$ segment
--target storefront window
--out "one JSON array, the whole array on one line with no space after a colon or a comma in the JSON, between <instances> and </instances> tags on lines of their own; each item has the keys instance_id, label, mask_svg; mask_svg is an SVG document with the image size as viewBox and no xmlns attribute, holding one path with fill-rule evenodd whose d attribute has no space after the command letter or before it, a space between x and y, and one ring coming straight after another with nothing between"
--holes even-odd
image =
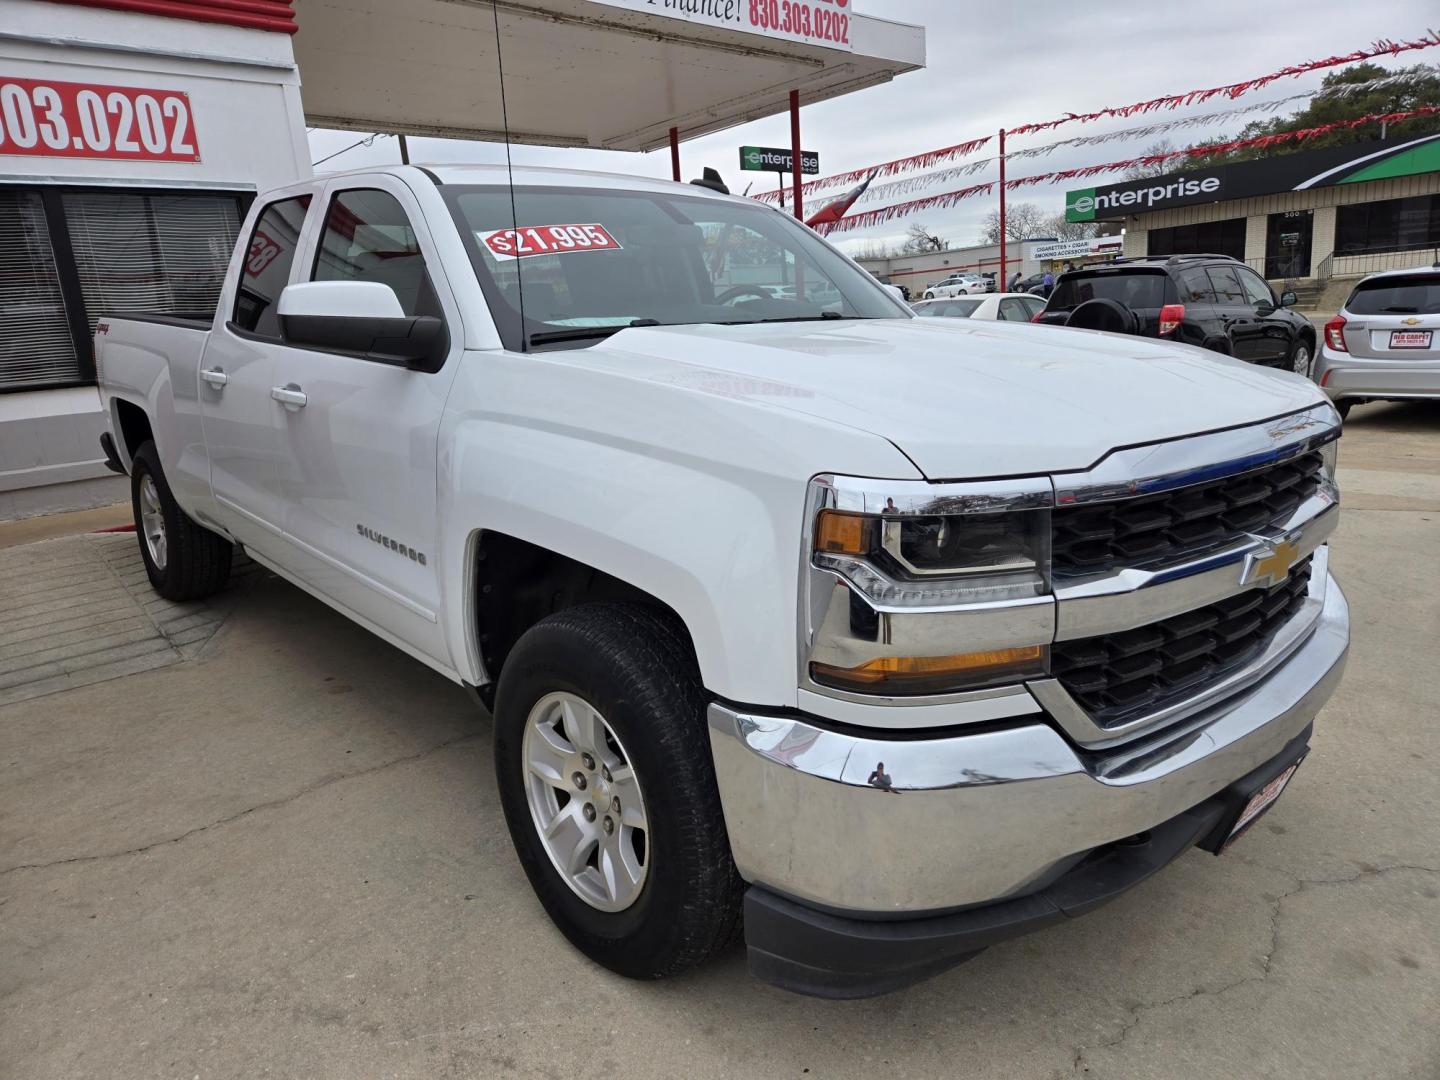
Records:
<instances>
[{"instance_id":1,"label":"storefront window","mask_svg":"<svg viewBox=\"0 0 1440 1080\"><path fill-rule=\"evenodd\" d=\"M213 315L239 227L239 204L233 196L65 192L62 199L89 323L110 312L133 311L207 317Z\"/></svg>"},{"instance_id":2,"label":"storefront window","mask_svg":"<svg viewBox=\"0 0 1440 1080\"><path fill-rule=\"evenodd\" d=\"M106 314L128 311L207 317L212 316L244 210L242 197L234 194L0 186L0 392L80 385L93 381L92 333L96 320Z\"/></svg>"},{"instance_id":3,"label":"storefront window","mask_svg":"<svg viewBox=\"0 0 1440 1080\"><path fill-rule=\"evenodd\" d=\"M1168 228L1150 229L1147 235L1147 253L1152 256L1167 256L1185 254L1220 254L1243 260L1245 252L1246 221L1244 217Z\"/></svg>"},{"instance_id":4,"label":"storefront window","mask_svg":"<svg viewBox=\"0 0 1440 1080\"><path fill-rule=\"evenodd\" d=\"M1337 207L1335 255L1351 255L1375 252L1408 251L1440 246L1440 195L1429 195Z\"/></svg>"},{"instance_id":5,"label":"storefront window","mask_svg":"<svg viewBox=\"0 0 1440 1080\"><path fill-rule=\"evenodd\" d=\"M13 390L79 382L82 376L59 279L41 197L36 191L0 190L0 390Z\"/></svg>"}]
</instances>

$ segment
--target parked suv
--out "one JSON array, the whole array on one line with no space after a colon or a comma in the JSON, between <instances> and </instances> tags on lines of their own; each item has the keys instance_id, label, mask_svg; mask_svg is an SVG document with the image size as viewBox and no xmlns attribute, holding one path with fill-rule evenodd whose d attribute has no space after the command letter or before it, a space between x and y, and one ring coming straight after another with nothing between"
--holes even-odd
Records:
<instances>
[{"instance_id":1,"label":"parked suv","mask_svg":"<svg viewBox=\"0 0 1440 1080\"><path fill-rule=\"evenodd\" d=\"M1430 267L1381 273L1362 279L1337 315L1327 323L1314 374L1317 382L1328 393L1343 417L1356 402L1381 399L1440 398L1440 262Z\"/></svg>"},{"instance_id":2,"label":"parked suv","mask_svg":"<svg viewBox=\"0 0 1440 1080\"><path fill-rule=\"evenodd\" d=\"M1223 255L1198 254L1135 259L1063 273L1037 322L1164 338L1202 347L1253 363L1309 374L1316 348L1316 333L1309 320L1287 309L1296 299L1290 291L1277 298L1267 282L1243 263Z\"/></svg>"}]
</instances>

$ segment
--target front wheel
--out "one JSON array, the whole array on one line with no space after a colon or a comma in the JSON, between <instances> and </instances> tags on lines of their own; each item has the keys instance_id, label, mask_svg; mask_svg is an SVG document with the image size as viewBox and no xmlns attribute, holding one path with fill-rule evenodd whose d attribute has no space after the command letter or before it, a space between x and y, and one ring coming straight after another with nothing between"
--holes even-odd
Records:
<instances>
[{"instance_id":1,"label":"front wheel","mask_svg":"<svg viewBox=\"0 0 1440 1080\"><path fill-rule=\"evenodd\" d=\"M668 614L628 604L588 604L552 615L525 632L506 659L499 684L495 713L495 758L501 802L516 851L541 904L565 936L588 957L624 976L649 979L674 974L697 965L738 938L742 885L731 858L709 747L703 693L695 658L681 626Z\"/></svg>"},{"instance_id":2,"label":"front wheel","mask_svg":"<svg viewBox=\"0 0 1440 1080\"><path fill-rule=\"evenodd\" d=\"M229 541L191 520L174 498L159 463L159 456L154 443L147 440L134 454L132 464L132 509L142 557L151 585L162 597L174 601L201 599L223 588L230 575L233 547Z\"/></svg>"}]
</instances>

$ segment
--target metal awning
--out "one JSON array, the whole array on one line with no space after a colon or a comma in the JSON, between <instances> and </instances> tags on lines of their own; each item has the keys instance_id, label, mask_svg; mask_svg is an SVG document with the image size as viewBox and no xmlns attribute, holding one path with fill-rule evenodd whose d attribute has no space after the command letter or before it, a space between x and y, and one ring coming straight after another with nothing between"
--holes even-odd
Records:
<instances>
[{"instance_id":1,"label":"metal awning","mask_svg":"<svg viewBox=\"0 0 1440 1080\"><path fill-rule=\"evenodd\" d=\"M781 40L578 0L499 0L500 47L497 57L496 10L485 0L296 0L294 48L302 79L302 98L308 123L323 127L499 141L508 127L512 142L643 151L665 146L672 126L684 140L786 111L792 89L806 105L877 84L924 66L925 36L921 27L855 14L849 15L852 52ZM506 125L497 73L504 65Z\"/></svg>"}]
</instances>

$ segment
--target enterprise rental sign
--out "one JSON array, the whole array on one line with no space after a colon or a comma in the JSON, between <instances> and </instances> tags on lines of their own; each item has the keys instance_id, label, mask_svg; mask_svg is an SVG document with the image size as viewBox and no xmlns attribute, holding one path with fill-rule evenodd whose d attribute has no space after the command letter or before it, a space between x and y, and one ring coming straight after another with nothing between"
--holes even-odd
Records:
<instances>
[{"instance_id":1,"label":"enterprise rental sign","mask_svg":"<svg viewBox=\"0 0 1440 1080\"><path fill-rule=\"evenodd\" d=\"M1066 221L1077 222L1117 218L1149 211L1233 199L1390 178L1440 170L1440 133L1415 139L1371 142L1323 150L1290 154L1193 171L1173 173L1137 181L1071 191L1066 194Z\"/></svg>"},{"instance_id":2,"label":"enterprise rental sign","mask_svg":"<svg viewBox=\"0 0 1440 1080\"><path fill-rule=\"evenodd\" d=\"M783 173L793 172L793 155L790 149L750 146L741 146L740 151L740 167L742 171L767 171ZM801 149L801 174L814 175L819 174L819 161L817 152Z\"/></svg>"}]
</instances>

